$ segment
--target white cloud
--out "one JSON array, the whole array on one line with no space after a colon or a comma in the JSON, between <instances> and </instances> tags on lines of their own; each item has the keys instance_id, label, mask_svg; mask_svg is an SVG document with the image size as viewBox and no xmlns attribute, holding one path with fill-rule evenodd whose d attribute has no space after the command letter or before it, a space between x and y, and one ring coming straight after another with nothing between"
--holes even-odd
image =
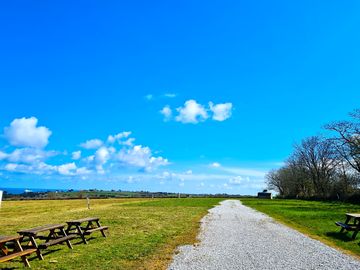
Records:
<instances>
[{"instance_id":1,"label":"white cloud","mask_svg":"<svg viewBox=\"0 0 360 270\"><path fill-rule=\"evenodd\" d=\"M80 146L86 149L97 149L103 145L103 142L101 140L97 139L90 139L92 140L88 140L85 142L80 144Z\"/></svg>"},{"instance_id":2,"label":"white cloud","mask_svg":"<svg viewBox=\"0 0 360 270\"><path fill-rule=\"evenodd\" d=\"M214 168L218 168L221 167L221 164L217 162L214 162L209 165L209 166Z\"/></svg>"},{"instance_id":3,"label":"white cloud","mask_svg":"<svg viewBox=\"0 0 360 270\"><path fill-rule=\"evenodd\" d=\"M59 174L64 175L74 175L75 171L77 168L77 167L74 162L70 163L69 163L61 165L57 167Z\"/></svg>"},{"instance_id":4,"label":"white cloud","mask_svg":"<svg viewBox=\"0 0 360 270\"><path fill-rule=\"evenodd\" d=\"M33 163L41 161L43 161L49 157L51 157L57 155L58 153L54 151L45 151L41 149L35 148L18 148L13 151L13 152L9 153L5 153L0 151L0 160L6 160L12 163Z\"/></svg>"},{"instance_id":5,"label":"white cloud","mask_svg":"<svg viewBox=\"0 0 360 270\"><path fill-rule=\"evenodd\" d=\"M172 115L172 108L171 110L170 106L166 105L160 112L164 117L164 121L169 121L171 119Z\"/></svg>"},{"instance_id":6,"label":"white cloud","mask_svg":"<svg viewBox=\"0 0 360 270\"><path fill-rule=\"evenodd\" d=\"M8 156L8 154L4 152L0 151L0 161L6 159Z\"/></svg>"},{"instance_id":7,"label":"white cloud","mask_svg":"<svg viewBox=\"0 0 360 270\"><path fill-rule=\"evenodd\" d=\"M92 171L85 167L81 167L76 169L76 173L74 174L79 175L84 175L91 174L92 172Z\"/></svg>"},{"instance_id":8,"label":"white cloud","mask_svg":"<svg viewBox=\"0 0 360 270\"><path fill-rule=\"evenodd\" d=\"M96 168L99 173L104 173L103 165L109 160L110 156L109 150L105 147L101 147L95 152L95 156Z\"/></svg>"},{"instance_id":9,"label":"white cloud","mask_svg":"<svg viewBox=\"0 0 360 270\"><path fill-rule=\"evenodd\" d=\"M149 171L157 167L169 164L168 160L162 157L153 157L151 153L151 151L149 147L144 147L140 145L137 145L129 149L123 149L118 153L117 158L119 161L126 165L129 165L134 167L138 167L147 170L145 171Z\"/></svg>"},{"instance_id":10,"label":"white cloud","mask_svg":"<svg viewBox=\"0 0 360 270\"><path fill-rule=\"evenodd\" d=\"M9 163L5 165L5 170L10 171L15 171L18 165L13 163Z\"/></svg>"},{"instance_id":11,"label":"white cloud","mask_svg":"<svg viewBox=\"0 0 360 270\"><path fill-rule=\"evenodd\" d=\"M237 175L241 175L245 176L261 178L265 178L267 171L254 169L249 168L233 167L224 167L225 166L221 167L221 169L222 171Z\"/></svg>"},{"instance_id":12,"label":"white cloud","mask_svg":"<svg viewBox=\"0 0 360 270\"><path fill-rule=\"evenodd\" d=\"M121 141L123 139L128 138L131 134L131 132L129 131L126 131L119 133L115 135L109 135L107 141L108 143L112 144L116 141Z\"/></svg>"},{"instance_id":13,"label":"white cloud","mask_svg":"<svg viewBox=\"0 0 360 270\"><path fill-rule=\"evenodd\" d=\"M129 138L125 141L119 141L119 144L127 146L133 146L135 139L136 138Z\"/></svg>"},{"instance_id":14,"label":"white cloud","mask_svg":"<svg viewBox=\"0 0 360 270\"><path fill-rule=\"evenodd\" d=\"M223 121L231 117L232 113L232 103L230 103L214 104L213 102L209 102L209 105L210 109L213 113L212 119L218 121Z\"/></svg>"},{"instance_id":15,"label":"white cloud","mask_svg":"<svg viewBox=\"0 0 360 270\"><path fill-rule=\"evenodd\" d=\"M79 160L81 157L81 151L75 151L73 152L72 153L72 159L75 160Z\"/></svg>"},{"instance_id":16,"label":"white cloud","mask_svg":"<svg viewBox=\"0 0 360 270\"><path fill-rule=\"evenodd\" d=\"M153 99L155 97L151 94L149 94L144 97L144 98L149 101Z\"/></svg>"},{"instance_id":17,"label":"white cloud","mask_svg":"<svg viewBox=\"0 0 360 270\"><path fill-rule=\"evenodd\" d=\"M176 121L183 123L189 123L196 124L204 121L208 119L210 114L212 120L217 121L224 121L230 118L232 114L233 107L232 103L223 103L215 104L209 101L208 106L197 103L197 100L190 99L185 102L184 106L176 108L178 114L175 118L175 122ZM173 112L170 106L166 105L160 112L164 117L164 121L168 121L172 119Z\"/></svg>"},{"instance_id":18,"label":"white cloud","mask_svg":"<svg viewBox=\"0 0 360 270\"><path fill-rule=\"evenodd\" d=\"M176 108L179 113L179 114L175 119L176 121L184 123L191 123L195 124L204 121L208 118L208 115L206 110L204 106L198 103L194 100L190 100L186 101L183 107Z\"/></svg>"},{"instance_id":19,"label":"white cloud","mask_svg":"<svg viewBox=\"0 0 360 270\"><path fill-rule=\"evenodd\" d=\"M178 95L177 94L173 93L166 93L165 92L164 97L170 98L174 98Z\"/></svg>"},{"instance_id":20,"label":"white cloud","mask_svg":"<svg viewBox=\"0 0 360 270\"><path fill-rule=\"evenodd\" d=\"M248 177L243 178L242 176L238 176L230 178L229 183L235 185L240 185L245 183L249 183L250 182L250 178Z\"/></svg>"},{"instance_id":21,"label":"white cloud","mask_svg":"<svg viewBox=\"0 0 360 270\"><path fill-rule=\"evenodd\" d=\"M43 148L48 144L48 140L52 132L48 128L43 126L37 127L38 119L34 117L27 118L23 117L24 118L15 119L11 122L10 127L4 127L4 133L5 137L11 145L15 146L26 147Z\"/></svg>"}]
</instances>

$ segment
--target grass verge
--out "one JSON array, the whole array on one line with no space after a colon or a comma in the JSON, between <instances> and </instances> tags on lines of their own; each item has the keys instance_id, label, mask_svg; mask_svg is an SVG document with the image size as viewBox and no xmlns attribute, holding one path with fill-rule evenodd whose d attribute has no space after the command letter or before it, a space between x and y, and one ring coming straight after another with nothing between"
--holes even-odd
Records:
<instances>
[{"instance_id":1,"label":"grass verge","mask_svg":"<svg viewBox=\"0 0 360 270\"><path fill-rule=\"evenodd\" d=\"M94 238L90 240L88 245L81 244L79 240L72 241L74 248L73 250L68 249L66 245L59 245L52 247L45 251L45 261L40 261L34 256L30 256L30 263L33 269L165 269L171 261L173 253L178 245L191 244L195 242L200 220L207 212L207 210L217 204L222 199L206 198L186 198L180 199L102 199L91 201L91 210L86 209L86 200L21 201L4 201L0 212L0 235L13 235L19 230L47 224L62 223L68 220L94 216L98 216L103 225L109 226L109 238L103 238L100 233L94 233ZM20 259L6 263L2 263L0 268L23 268Z\"/></svg>"},{"instance_id":2,"label":"grass verge","mask_svg":"<svg viewBox=\"0 0 360 270\"><path fill-rule=\"evenodd\" d=\"M245 198L247 199L240 199L243 204L266 214L272 217L276 220L297 230L313 238L321 241L331 246L341 250L360 259L360 233L358 234L357 239L353 240L351 238L352 233L340 233L340 228L335 225L334 221L345 221L345 213L360 213L360 206L346 203L330 202L320 202L296 200L281 200L277 199L271 200L255 199Z\"/></svg>"}]
</instances>

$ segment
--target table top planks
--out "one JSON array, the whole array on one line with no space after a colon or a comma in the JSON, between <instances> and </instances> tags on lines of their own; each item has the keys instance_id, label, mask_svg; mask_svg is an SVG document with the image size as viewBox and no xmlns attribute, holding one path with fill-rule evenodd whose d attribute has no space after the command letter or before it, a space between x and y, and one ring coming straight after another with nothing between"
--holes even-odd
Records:
<instances>
[{"instance_id":1,"label":"table top planks","mask_svg":"<svg viewBox=\"0 0 360 270\"><path fill-rule=\"evenodd\" d=\"M68 224L80 224L86 222L94 221L98 221L100 219L97 217L91 217L87 218L84 218L75 220L71 220L66 222Z\"/></svg>"},{"instance_id":2,"label":"table top planks","mask_svg":"<svg viewBox=\"0 0 360 270\"><path fill-rule=\"evenodd\" d=\"M346 215L354 218L360 218L360 213L346 213Z\"/></svg>"},{"instance_id":3,"label":"table top planks","mask_svg":"<svg viewBox=\"0 0 360 270\"><path fill-rule=\"evenodd\" d=\"M36 235L41 232L57 229L60 229L66 227L62 224L50 224L46 225L33 228L21 230L17 232L20 234L23 235Z\"/></svg>"},{"instance_id":4,"label":"table top planks","mask_svg":"<svg viewBox=\"0 0 360 270\"><path fill-rule=\"evenodd\" d=\"M0 236L0 243L4 243L12 241L18 240L22 237L18 235L19 236Z\"/></svg>"}]
</instances>

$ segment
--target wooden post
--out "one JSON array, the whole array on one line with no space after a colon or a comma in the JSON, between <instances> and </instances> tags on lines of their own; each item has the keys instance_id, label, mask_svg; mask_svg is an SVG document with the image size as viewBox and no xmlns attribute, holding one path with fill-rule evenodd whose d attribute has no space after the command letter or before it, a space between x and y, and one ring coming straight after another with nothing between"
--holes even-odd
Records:
<instances>
[{"instance_id":1,"label":"wooden post","mask_svg":"<svg viewBox=\"0 0 360 270\"><path fill-rule=\"evenodd\" d=\"M87 199L87 207L90 211L90 199L88 195L86 199Z\"/></svg>"},{"instance_id":2,"label":"wooden post","mask_svg":"<svg viewBox=\"0 0 360 270\"><path fill-rule=\"evenodd\" d=\"M0 207L1 209L2 200L3 192L4 191L0 190Z\"/></svg>"}]
</instances>

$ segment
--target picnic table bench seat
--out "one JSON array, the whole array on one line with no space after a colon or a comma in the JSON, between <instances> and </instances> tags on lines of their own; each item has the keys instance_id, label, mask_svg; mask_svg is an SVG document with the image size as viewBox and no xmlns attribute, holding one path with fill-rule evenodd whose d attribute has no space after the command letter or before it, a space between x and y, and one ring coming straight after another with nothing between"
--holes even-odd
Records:
<instances>
[{"instance_id":1,"label":"picnic table bench seat","mask_svg":"<svg viewBox=\"0 0 360 270\"><path fill-rule=\"evenodd\" d=\"M100 231L103 237L107 237L103 231L108 230L109 226L102 226L100 223L100 218L96 217L87 217L89 218L84 218L75 220L71 220L66 222L68 225L66 232L67 234L72 235L72 234L79 235L82 239L85 244L87 244L87 239L86 241L85 235L89 235L93 233L93 232ZM86 223L86 225L82 226L83 223Z\"/></svg>"},{"instance_id":2,"label":"picnic table bench seat","mask_svg":"<svg viewBox=\"0 0 360 270\"><path fill-rule=\"evenodd\" d=\"M346 213L346 218L345 222L339 222L341 221L335 222L336 225L341 227L340 233L341 231L341 233L345 231L353 231L352 238L353 239L355 239L357 235L360 230L360 214L354 213ZM349 221L353 220L352 221L352 222Z\"/></svg>"},{"instance_id":3,"label":"picnic table bench seat","mask_svg":"<svg viewBox=\"0 0 360 270\"><path fill-rule=\"evenodd\" d=\"M345 223L338 221L340 222L335 222L336 225L341 227L347 230L348 231L355 231L356 229L356 225L349 224L345 224Z\"/></svg>"},{"instance_id":4,"label":"picnic table bench seat","mask_svg":"<svg viewBox=\"0 0 360 270\"><path fill-rule=\"evenodd\" d=\"M94 229L89 229L84 232L85 235L89 235L94 232L96 231L100 231L107 230L108 228L108 226L100 226L102 227L92 228Z\"/></svg>"},{"instance_id":5,"label":"picnic table bench seat","mask_svg":"<svg viewBox=\"0 0 360 270\"><path fill-rule=\"evenodd\" d=\"M21 236L0 236L0 263L9 261L19 257L21 258L23 262L26 267L30 267L30 265L26 257L27 256L37 251L37 249L33 248L31 248L23 250L23 249L19 242L21 238ZM5 245L9 243L15 244L11 246L11 248Z\"/></svg>"},{"instance_id":6,"label":"picnic table bench seat","mask_svg":"<svg viewBox=\"0 0 360 270\"><path fill-rule=\"evenodd\" d=\"M71 249L73 248L71 244L70 240L76 237L75 235L68 236L64 228L66 226L62 224L49 224L29 229L25 229L18 232L22 237L23 242L25 238L29 238L29 244L24 248L35 248L39 259L43 261L43 256L40 249L45 249L51 246L65 242L66 242L67 246ZM35 239L45 240L45 242L38 244ZM44 235L45 232L45 237Z\"/></svg>"},{"instance_id":7,"label":"picnic table bench seat","mask_svg":"<svg viewBox=\"0 0 360 270\"><path fill-rule=\"evenodd\" d=\"M22 257L30 254L37 251L35 250L37 249L27 249L25 250L19 251L11 253L7 255L3 256L0 257L0 262L5 262L13 259L18 257Z\"/></svg>"},{"instance_id":8,"label":"picnic table bench seat","mask_svg":"<svg viewBox=\"0 0 360 270\"><path fill-rule=\"evenodd\" d=\"M68 241L77 237L76 235L69 235L65 236L51 240L48 241L39 245L38 247L41 249L45 249L49 247L50 246L56 245L62 243L66 241Z\"/></svg>"}]
</instances>

